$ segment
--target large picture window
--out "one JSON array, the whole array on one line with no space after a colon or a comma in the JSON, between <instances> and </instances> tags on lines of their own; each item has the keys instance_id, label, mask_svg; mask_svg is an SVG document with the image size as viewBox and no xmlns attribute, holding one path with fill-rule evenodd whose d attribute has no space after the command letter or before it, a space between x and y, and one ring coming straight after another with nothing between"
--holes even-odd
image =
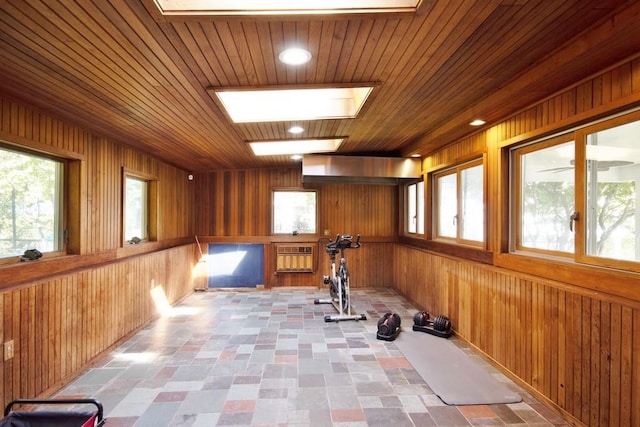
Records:
<instances>
[{"instance_id":1,"label":"large picture window","mask_svg":"<svg viewBox=\"0 0 640 427\"><path fill-rule=\"evenodd\" d=\"M28 249L36 249L43 253L62 251L64 243L63 234L64 225L63 202L64 162L33 153L17 151L0 145L0 258L20 256Z\"/></svg>"},{"instance_id":2,"label":"large picture window","mask_svg":"<svg viewBox=\"0 0 640 427\"><path fill-rule=\"evenodd\" d=\"M317 227L316 220L316 191L311 191L297 190L293 191L279 190L274 190L273 195L273 220L272 229L274 234L289 234L293 233L302 234L316 234Z\"/></svg>"},{"instance_id":3,"label":"large picture window","mask_svg":"<svg viewBox=\"0 0 640 427\"><path fill-rule=\"evenodd\" d=\"M514 149L512 159L515 174L514 197L515 249L564 256L584 263L640 271L640 206L637 189L640 182L640 147L637 143L637 137L640 133L640 113L636 112L600 122L583 128L566 136L539 142Z\"/></svg>"},{"instance_id":4,"label":"large picture window","mask_svg":"<svg viewBox=\"0 0 640 427\"><path fill-rule=\"evenodd\" d=\"M433 234L435 239L448 240L453 242L474 245L481 245L484 241L484 229L485 225L484 212L484 176L482 160L478 159L438 173L433 176L434 187L433 191L434 209Z\"/></svg>"}]
</instances>

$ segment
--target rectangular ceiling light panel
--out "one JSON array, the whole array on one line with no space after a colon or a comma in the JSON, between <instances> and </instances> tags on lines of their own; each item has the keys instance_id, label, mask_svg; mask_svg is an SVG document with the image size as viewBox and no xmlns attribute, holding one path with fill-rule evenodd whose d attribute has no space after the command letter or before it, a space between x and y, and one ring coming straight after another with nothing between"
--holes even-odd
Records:
<instances>
[{"instance_id":1,"label":"rectangular ceiling light panel","mask_svg":"<svg viewBox=\"0 0 640 427\"><path fill-rule=\"evenodd\" d=\"M256 156L300 154L317 153L335 152L339 147L345 138L336 138L334 139L316 139L294 140L268 141L258 141L248 143Z\"/></svg>"},{"instance_id":2,"label":"rectangular ceiling light panel","mask_svg":"<svg viewBox=\"0 0 640 427\"><path fill-rule=\"evenodd\" d=\"M235 16L264 15L284 15L335 14L397 12L415 12L422 0L272 0L268 1L262 0L154 0L162 15L212 15Z\"/></svg>"},{"instance_id":3,"label":"rectangular ceiling light panel","mask_svg":"<svg viewBox=\"0 0 640 427\"><path fill-rule=\"evenodd\" d=\"M371 86L364 87L331 88L264 90L216 90L215 93L233 122L238 123L309 120L355 118L372 90Z\"/></svg>"}]
</instances>

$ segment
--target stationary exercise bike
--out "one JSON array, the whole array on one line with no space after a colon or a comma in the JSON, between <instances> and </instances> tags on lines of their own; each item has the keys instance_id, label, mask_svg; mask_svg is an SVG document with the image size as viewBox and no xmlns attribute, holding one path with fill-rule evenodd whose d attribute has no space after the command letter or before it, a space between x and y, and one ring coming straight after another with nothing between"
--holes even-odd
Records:
<instances>
[{"instance_id":1,"label":"stationary exercise bike","mask_svg":"<svg viewBox=\"0 0 640 427\"><path fill-rule=\"evenodd\" d=\"M329 285L330 299L316 299L314 304L332 304L339 314L334 315L328 315L324 317L325 322L348 320L366 320L366 314L352 314L352 309L349 290L349 274L344 253L345 249L356 249L360 248L360 236L358 234L354 242L353 236L347 234L337 235L335 241L330 240L325 249L331 260L331 272L330 276L323 276L323 284ZM338 269L336 271L336 255L340 253L340 261Z\"/></svg>"}]
</instances>

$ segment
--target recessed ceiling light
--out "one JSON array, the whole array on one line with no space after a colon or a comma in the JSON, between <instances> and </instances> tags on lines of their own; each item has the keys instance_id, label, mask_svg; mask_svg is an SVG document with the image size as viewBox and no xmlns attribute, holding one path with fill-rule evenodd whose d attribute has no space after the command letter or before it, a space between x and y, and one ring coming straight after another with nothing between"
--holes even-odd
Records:
<instances>
[{"instance_id":1,"label":"recessed ceiling light","mask_svg":"<svg viewBox=\"0 0 640 427\"><path fill-rule=\"evenodd\" d=\"M315 153L335 152L338 148L345 138L340 138L287 140L275 141L258 141L248 143L256 156L277 155L285 155Z\"/></svg>"},{"instance_id":2,"label":"recessed ceiling light","mask_svg":"<svg viewBox=\"0 0 640 427\"><path fill-rule=\"evenodd\" d=\"M264 89L213 89L232 121L236 123L318 120L327 119L340 119L355 118L372 90L374 86L355 86L351 87L332 87Z\"/></svg>"},{"instance_id":3,"label":"recessed ceiling light","mask_svg":"<svg viewBox=\"0 0 640 427\"><path fill-rule=\"evenodd\" d=\"M303 158L303 156L299 154L296 154L291 156L291 159L295 160L299 160Z\"/></svg>"},{"instance_id":4,"label":"recessed ceiling light","mask_svg":"<svg viewBox=\"0 0 640 427\"><path fill-rule=\"evenodd\" d=\"M288 130L289 133L294 134L298 134L304 132L304 128L300 126L291 126Z\"/></svg>"},{"instance_id":5,"label":"recessed ceiling light","mask_svg":"<svg viewBox=\"0 0 640 427\"><path fill-rule=\"evenodd\" d=\"M299 48L290 48L286 49L279 54L280 61L286 64L291 65L301 65L308 62L312 57L310 52L305 49Z\"/></svg>"},{"instance_id":6,"label":"recessed ceiling light","mask_svg":"<svg viewBox=\"0 0 640 427\"><path fill-rule=\"evenodd\" d=\"M480 126L485 124L486 123L485 121L480 119L473 120L475 121L470 122L470 125L475 126Z\"/></svg>"}]
</instances>

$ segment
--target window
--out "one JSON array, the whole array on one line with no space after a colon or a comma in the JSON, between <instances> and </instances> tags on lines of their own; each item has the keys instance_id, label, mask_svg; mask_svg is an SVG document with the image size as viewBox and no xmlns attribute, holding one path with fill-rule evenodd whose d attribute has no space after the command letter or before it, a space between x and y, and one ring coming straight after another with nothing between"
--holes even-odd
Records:
<instances>
[{"instance_id":1,"label":"window","mask_svg":"<svg viewBox=\"0 0 640 427\"><path fill-rule=\"evenodd\" d=\"M152 241L156 240L156 210L155 208L157 196L157 182L155 179L132 172L124 171L123 176L123 241L129 243L139 243L143 241Z\"/></svg>"},{"instance_id":2,"label":"window","mask_svg":"<svg viewBox=\"0 0 640 427\"><path fill-rule=\"evenodd\" d=\"M479 245L483 243L485 222L484 217L484 177L482 160L480 159L434 174L434 214L433 233L435 239L448 240L463 244Z\"/></svg>"},{"instance_id":3,"label":"window","mask_svg":"<svg viewBox=\"0 0 640 427\"><path fill-rule=\"evenodd\" d=\"M569 220L574 211L574 142L568 136L525 147L515 151L515 170L518 177L516 191L519 202L515 211L517 227L516 240L516 249L540 250L559 254L573 253L574 245L574 237L570 227Z\"/></svg>"},{"instance_id":4,"label":"window","mask_svg":"<svg viewBox=\"0 0 640 427\"><path fill-rule=\"evenodd\" d=\"M63 194L64 182L64 162L37 154L17 151L0 146L0 258L20 256L28 249L36 249L43 253L59 252L64 250L63 232L64 228Z\"/></svg>"},{"instance_id":5,"label":"window","mask_svg":"<svg viewBox=\"0 0 640 427\"><path fill-rule=\"evenodd\" d=\"M640 151L636 139L640 132L640 111L610 119L583 128L564 136L513 149L512 159L515 176L514 201L515 249L565 256L578 262L639 271L640 251L640 207L637 189L640 182Z\"/></svg>"},{"instance_id":6,"label":"window","mask_svg":"<svg viewBox=\"0 0 640 427\"><path fill-rule=\"evenodd\" d=\"M406 201L407 208L406 210L407 214L406 221L407 221L406 232L414 234L424 234L424 181L418 181L420 182L410 184L406 186Z\"/></svg>"},{"instance_id":7,"label":"window","mask_svg":"<svg viewBox=\"0 0 640 427\"><path fill-rule=\"evenodd\" d=\"M316 191L291 191L275 190L273 193L273 220L272 229L274 234L316 234Z\"/></svg>"},{"instance_id":8,"label":"window","mask_svg":"<svg viewBox=\"0 0 640 427\"><path fill-rule=\"evenodd\" d=\"M125 193L125 233L124 237L126 241L133 242L137 239L146 240L148 235L147 212L147 192L147 181L133 177L126 176Z\"/></svg>"},{"instance_id":9,"label":"window","mask_svg":"<svg viewBox=\"0 0 640 427\"><path fill-rule=\"evenodd\" d=\"M581 179L585 184L581 204L585 219L578 230L584 234L584 247L579 248L579 254L588 256L584 260L605 265L612 265L603 259L640 262L640 207L637 188L640 183L640 146L637 139L640 134L640 115L636 114L586 128L577 135L583 145L579 155L582 159ZM636 121L628 121L631 117Z\"/></svg>"}]
</instances>

